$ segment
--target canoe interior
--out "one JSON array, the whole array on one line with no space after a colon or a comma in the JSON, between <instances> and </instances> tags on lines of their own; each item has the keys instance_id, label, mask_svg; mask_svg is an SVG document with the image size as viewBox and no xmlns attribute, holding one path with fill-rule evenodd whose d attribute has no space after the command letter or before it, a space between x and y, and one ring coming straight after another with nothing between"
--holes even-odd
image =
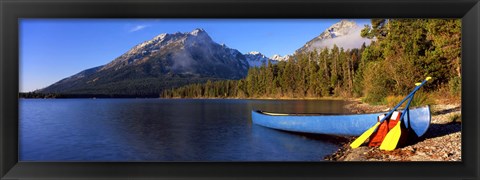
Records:
<instances>
[{"instance_id":1,"label":"canoe interior","mask_svg":"<svg viewBox=\"0 0 480 180\"><path fill-rule=\"evenodd\" d=\"M335 135L346 136L358 136L371 127L377 122L377 118L380 114L384 114L389 112L384 112L364 114L304 114L285 113L267 112L254 110L252 113L252 120L254 124L275 129L298 132ZM410 109L403 120L402 124L413 132L415 136L420 137L427 131L431 121L430 106L424 106L422 107L414 108Z\"/></svg>"}]
</instances>

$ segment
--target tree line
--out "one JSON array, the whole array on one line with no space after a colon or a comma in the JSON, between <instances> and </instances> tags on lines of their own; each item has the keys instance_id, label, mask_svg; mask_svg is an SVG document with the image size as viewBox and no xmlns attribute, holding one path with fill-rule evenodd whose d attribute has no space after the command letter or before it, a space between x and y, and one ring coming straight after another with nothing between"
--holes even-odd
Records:
<instances>
[{"instance_id":1,"label":"tree line","mask_svg":"<svg viewBox=\"0 0 480 180\"><path fill-rule=\"evenodd\" d=\"M364 45L362 49L345 50L336 46L331 49L324 49L319 53L315 50L311 52L298 53L286 61L279 62L275 64L270 62L259 67L253 67L249 69L246 78L239 80L215 81L209 81L204 84L193 84L165 91L162 93L162 97L170 98L174 97L183 98L198 98L205 97L209 98L216 97L232 97L236 98L289 97L296 98L334 96L352 96L354 92L354 81L356 72L359 66L360 56L366 46Z\"/></svg>"},{"instance_id":2,"label":"tree line","mask_svg":"<svg viewBox=\"0 0 480 180\"><path fill-rule=\"evenodd\" d=\"M74 98L158 98L158 95L152 95L144 94L146 95L132 94L81 94L77 93L77 94L56 93L43 93L31 92L27 92L25 93L19 93L19 98L25 98L30 99L28 98L43 99L64 99L69 98L67 99Z\"/></svg>"},{"instance_id":3,"label":"tree line","mask_svg":"<svg viewBox=\"0 0 480 180\"><path fill-rule=\"evenodd\" d=\"M371 19L371 26L365 26L361 33L362 37L373 39L369 45L364 44L361 48L345 50L336 46L308 52L297 53L286 61L275 64L269 62L259 67L251 67L245 79L237 80L209 81L166 90L161 93L159 97L168 98L278 98L282 97L291 98L314 98L334 96L341 97L362 97L367 102L379 102L390 95L405 95L414 88L414 84L428 76L433 77L433 81L428 83L424 88L424 92L442 91L459 96L461 89L461 19Z\"/></svg>"}]
</instances>

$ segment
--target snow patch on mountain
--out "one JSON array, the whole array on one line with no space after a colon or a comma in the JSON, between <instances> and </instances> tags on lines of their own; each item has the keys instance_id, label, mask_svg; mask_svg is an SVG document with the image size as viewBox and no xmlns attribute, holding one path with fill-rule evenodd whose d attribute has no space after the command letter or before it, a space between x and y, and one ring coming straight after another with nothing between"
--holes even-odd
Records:
<instances>
[{"instance_id":1,"label":"snow patch on mountain","mask_svg":"<svg viewBox=\"0 0 480 180\"><path fill-rule=\"evenodd\" d=\"M278 61L287 61L291 56L292 55L287 55L283 56L276 54L274 55L270 58L270 59Z\"/></svg>"},{"instance_id":2,"label":"snow patch on mountain","mask_svg":"<svg viewBox=\"0 0 480 180\"><path fill-rule=\"evenodd\" d=\"M214 43L212 39L211 40L210 36L205 32L206 31L200 28L197 28L191 32L186 36L185 43L190 45L197 44L210 43Z\"/></svg>"},{"instance_id":3,"label":"snow patch on mountain","mask_svg":"<svg viewBox=\"0 0 480 180\"><path fill-rule=\"evenodd\" d=\"M198 34L205 33L204 29L200 28L198 28L194 29L192 32L188 33L195 36L197 36Z\"/></svg>"}]
</instances>

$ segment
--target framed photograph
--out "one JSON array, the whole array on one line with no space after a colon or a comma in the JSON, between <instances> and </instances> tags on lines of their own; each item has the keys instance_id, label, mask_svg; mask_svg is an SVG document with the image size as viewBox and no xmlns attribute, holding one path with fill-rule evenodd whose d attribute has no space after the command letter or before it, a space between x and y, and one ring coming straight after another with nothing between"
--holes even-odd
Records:
<instances>
[{"instance_id":1,"label":"framed photograph","mask_svg":"<svg viewBox=\"0 0 480 180\"><path fill-rule=\"evenodd\" d=\"M478 179L478 78L480 6L478 0L464 1L340 1L336 2L324 1L174 1L19 1L1 1L0 119L1 125L0 179L99 178L127 179L158 178L240 178L325 178L329 179L368 178L408 179L421 178L444 179Z\"/></svg>"}]
</instances>

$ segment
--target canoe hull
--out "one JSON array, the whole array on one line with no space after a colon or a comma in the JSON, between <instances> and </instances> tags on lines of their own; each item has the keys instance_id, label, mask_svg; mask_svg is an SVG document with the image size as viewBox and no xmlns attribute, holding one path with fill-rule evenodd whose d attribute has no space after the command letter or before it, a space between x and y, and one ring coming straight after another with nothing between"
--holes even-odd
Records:
<instances>
[{"instance_id":1,"label":"canoe hull","mask_svg":"<svg viewBox=\"0 0 480 180\"><path fill-rule=\"evenodd\" d=\"M304 115L290 114L288 115L284 114L268 113L254 110L252 113L252 120L254 124L270 128L288 131L297 132L334 135L345 136L358 136L360 135L375 124L379 115L387 112L364 114L336 115ZM431 120L430 107L428 106L410 109L408 114L404 117L411 117L409 118L403 118L407 121L401 122L407 127L418 137L423 136L429 127Z\"/></svg>"}]
</instances>

